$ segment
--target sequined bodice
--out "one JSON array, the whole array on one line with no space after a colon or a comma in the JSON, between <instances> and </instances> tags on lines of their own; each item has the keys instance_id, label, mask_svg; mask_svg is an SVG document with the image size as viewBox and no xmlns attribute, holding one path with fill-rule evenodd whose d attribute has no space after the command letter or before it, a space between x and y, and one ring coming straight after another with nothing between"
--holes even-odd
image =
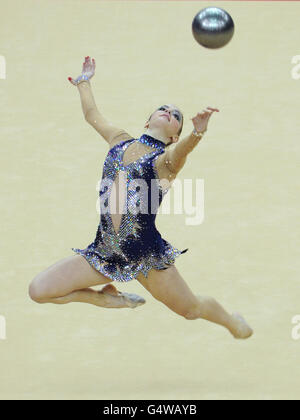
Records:
<instances>
[{"instance_id":1,"label":"sequined bodice","mask_svg":"<svg viewBox=\"0 0 300 420\"><path fill-rule=\"evenodd\" d=\"M157 157L164 152L165 147L164 143L147 135L144 135L138 139L132 139L121 142L110 149L105 159L100 189L100 202L101 224L102 235L109 235L110 240L117 241L125 240L129 237L134 237L138 239L144 233L148 230L155 229L155 220L157 211L164 195L168 191L161 188L155 165ZM140 146L139 142L151 147L146 149L142 147L138 150L145 152L140 156L135 153L125 153L131 150L136 150Z\"/></svg>"}]
</instances>

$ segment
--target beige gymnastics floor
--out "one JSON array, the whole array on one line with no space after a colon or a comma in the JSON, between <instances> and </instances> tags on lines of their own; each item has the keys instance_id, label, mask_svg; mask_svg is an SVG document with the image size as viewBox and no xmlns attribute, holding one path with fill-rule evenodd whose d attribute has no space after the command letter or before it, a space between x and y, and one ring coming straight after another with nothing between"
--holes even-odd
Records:
<instances>
[{"instance_id":1,"label":"beige gymnastics floor","mask_svg":"<svg viewBox=\"0 0 300 420\"><path fill-rule=\"evenodd\" d=\"M299 398L300 375L300 340L292 340L292 316L300 314L299 265L299 116L300 80L294 78L292 58L300 54L299 14L300 4L296 2L214 2L216 6L226 8L235 20L236 30L231 44L217 51L206 50L195 43L191 33L191 21L200 8L208 6L210 2L164 2L26 1L13 0L2 4L2 22L0 26L0 53L6 61L6 78L0 80L1 142L1 275L0 314L6 318L6 340L0 340L0 398L119 399L165 398L180 399L260 399ZM192 129L191 117L208 105L218 107L221 111L212 119L205 139L189 157L179 179L205 179L205 218L201 225L187 226L185 214L157 215L157 225L163 236L173 244L189 250L175 264L195 293L214 296L229 310L240 310L255 330L253 338L244 342L235 341L223 328L200 321L188 321L177 316L152 298L137 281L118 285L120 290L138 293L147 299L147 304L135 310L108 310L77 303L61 306L39 305L30 300L27 293L28 284L39 271L73 253L70 247L85 247L94 239L99 217L96 211L96 185L102 174L102 164L108 149L107 143L83 119L78 90L67 81L67 76L78 77L85 55L96 58L97 72L91 83L98 107L106 118L137 137L142 134L145 121L152 111L164 103L175 103L185 112L184 136Z\"/></svg>"}]
</instances>

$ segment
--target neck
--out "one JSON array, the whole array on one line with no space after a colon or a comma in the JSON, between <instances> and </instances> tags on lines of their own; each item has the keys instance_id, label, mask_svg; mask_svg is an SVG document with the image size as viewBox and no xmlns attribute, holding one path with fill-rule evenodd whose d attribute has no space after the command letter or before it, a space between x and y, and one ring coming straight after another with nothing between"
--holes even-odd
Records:
<instances>
[{"instance_id":1,"label":"neck","mask_svg":"<svg viewBox=\"0 0 300 420\"><path fill-rule=\"evenodd\" d=\"M168 138L165 136L161 134L161 130L155 129L156 128L151 129L147 128L144 132L144 134L145 134L161 141L166 145L170 143L170 138Z\"/></svg>"}]
</instances>

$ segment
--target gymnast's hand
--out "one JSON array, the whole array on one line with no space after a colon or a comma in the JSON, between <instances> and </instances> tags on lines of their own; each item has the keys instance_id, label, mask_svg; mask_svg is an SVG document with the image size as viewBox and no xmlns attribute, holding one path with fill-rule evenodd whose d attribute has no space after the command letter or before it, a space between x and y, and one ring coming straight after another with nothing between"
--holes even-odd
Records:
<instances>
[{"instance_id":1,"label":"gymnast's hand","mask_svg":"<svg viewBox=\"0 0 300 420\"><path fill-rule=\"evenodd\" d=\"M197 132L205 132L207 129L208 122L213 112L219 112L219 110L215 108L207 107L205 110L200 113L199 113L194 117L190 119L194 122L193 123L194 127Z\"/></svg>"},{"instance_id":2,"label":"gymnast's hand","mask_svg":"<svg viewBox=\"0 0 300 420\"><path fill-rule=\"evenodd\" d=\"M82 74L76 79L75 80L70 77L68 77L69 82L76 86L80 83L84 81L88 81L94 76L95 72L95 60L90 58L91 57L87 56L83 64L82 70Z\"/></svg>"}]
</instances>

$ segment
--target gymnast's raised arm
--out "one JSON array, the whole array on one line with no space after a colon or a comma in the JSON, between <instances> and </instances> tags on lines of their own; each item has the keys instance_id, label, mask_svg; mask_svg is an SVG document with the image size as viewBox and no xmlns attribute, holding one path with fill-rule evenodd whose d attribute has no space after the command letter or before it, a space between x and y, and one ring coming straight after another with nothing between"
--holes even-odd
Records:
<instances>
[{"instance_id":1,"label":"gymnast's raised arm","mask_svg":"<svg viewBox=\"0 0 300 420\"><path fill-rule=\"evenodd\" d=\"M126 133L125 131L115 126L104 118L97 108L93 95L91 88L90 80L93 76L95 72L95 61L93 58L91 62L90 57L85 57L85 62L83 63L82 74L76 79L72 79L70 76L68 79L73 85L77 86L80 95L82 108L85 120L105 139L111 147L113 140L120 134Z\"/></svg>"},{"instance_id":2,"label":"gymnast's raised arm","mask_svg":"<svg viewBox=\"0 0 300 420\"><path fill-rule=\"evenodd\" d=\"M176 144L174 148L166 152L165 159L165 163L168 168L172 173L177 174L181 169L184 165L188 154L194 149L201 139L204 133L207 129L208 122L211 115L214 111L219 112L219 110L215 108L207 107L202 113L198 113L196 116L191 119L193 122L194 128L192 132L187 136Z\"/></svg>"}]
</instances>

